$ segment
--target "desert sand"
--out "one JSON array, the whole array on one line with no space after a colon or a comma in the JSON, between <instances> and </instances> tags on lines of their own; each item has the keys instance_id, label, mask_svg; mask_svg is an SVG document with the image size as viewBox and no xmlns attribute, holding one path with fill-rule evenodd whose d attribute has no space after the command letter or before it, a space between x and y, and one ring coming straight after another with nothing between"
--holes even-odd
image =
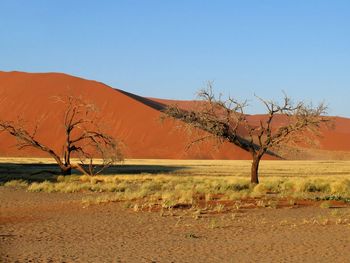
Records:
<instances>
[{"instance_id":1,"label":"desert sand","mask_svg":"<svg viewBox=\"0 0 350 263\"><path fill-rule=\"evenodd\" d=\"M320 136L315 137L316 140L315 145L304 145L304 147L310 148L315 150L334 151L341 151L345 152L350 150L350 141L346 139L350 134L350 119L336 116L331 116L330 119L331 120L328 126L322 126L320 129ZM181 108L187 110L195 109L201 104L197 101L192 101L170 100L154 98L150 98L150 99L163 105L177 105ZM263 114L257 114L248 116L249 122L258 124L261 119L268 117ZM282 124L285 120L285 116L277 116L274 120L274 125L277 127Z\"/></svg>"},{"instance_id":2,"label":"desert sand","mask_svg":"<svg viewBox=\"0 0 350 263\"><path fill-rule=\"evenodd\" d=\"M16 120L20 118L27 122L29 128L35 123L40 122L37 137L40 141L49 145L58 152L62 150L63 138L63 127L62 123L64 111L62 104L55 102L54 97L68 95L81 96L86 100L95 104L100 110L101 120L106 131L123 143L125 158L154 158L177 159L250 159L250 154L233 145L226 143L217 148L213 146L213 141L198 145L186 151L186 146L195 138L197 131L190 135L178 128L179 123L169 120L161 123L160 118L161 114L159 110L165 105L177 103L181 107L187 109L193 107L194 101L176 101L146 98L120 90L114 89L102 83L59 73L0 72L0 115L3 120ZM305 159L338 159L350 156L350 141L346 139L350 136L350 119L342 118L334 118L334 130L323 129L318 143L308 155L301 157ZM0 134L0 156L28 156L45 157L44 153L28 148L22 151L18 151L15 146L16 140L4 134ZM257 115L251 117L253 121L261 116Z\"/></svg>"},{"instance_id":3,"label":"desert sand","mask_svg":"<svg viewBox=\"0 0 350 263\"><path fill-rule=\"evenodd\" d=\"M217 159L245 159L249 158L249 154L238 148L228 144L223 146L220 150L208 151L208 147L212 148L212 143L208 143L190 151L185 151L186 146L190 141L189 136L181 130L177 128L178 124L172 121L161 122L160 117L161 113L147 103L131 96L132 94L124 93L101 83L58 73L41 73L36 74L16 72L0 72L0 114L3 120L15 120L19 117L17 113L21 113L21 118L31 123L35 123L40 119L40 127L37 136L43 142L50 145L57 151L61 151L63 139L63 127L62 123L64 110L61 103L55 103L54 96L62 96L66 95L81 96L86 100L95 104L100 110L101 121L108 132L123 143L125 156L129 158L159 158L182 159ZM14 146L15 140L0 133L0 156L40 156L41 152L31 149L20 152Z\"/></svg>"},{"instance_id":4,"label":"desert sand","mask_svg":"<svg viewBox=\"0 0 350 263\"><path fill-rule=\"evenodd\" d=\"M195 219L182 211L165 212L161 217L160 212L134 211L122 202L84 207L80 199L87 194L30 193L23 190L0 187L0 214L1 262L340 262L348 262L350 257L350 226L346 224L336 224L336 217L333 209L323 209L317 206L272 209L266 208L244 209L231 213L208 215ZM350 213L350 208L341 208L337 213Z\"/></svg>"},{"instance_id":5,"label":"desert sand","mask_svg":"<svg viewBox=\"0 0 350 263\"><path fill-rule=\"evenodd\" d=\"M112 202L105 204L84 204L81 199L100 194L91 192L69 193L31 193L22 189L0 186L0 262L348 262L350 257L350 244L349 205L336 208L321 208L319 203L311 203L277 207L241 207L220 213L194 215L190 209L172 209L164 211L139 211L126 202ZM125 158L200 159L251 159L249 154L232 145L224 144L217 149L209 142L185 151L186 145L194 139L178 128L179 122L169 120L160 123L161 108L176 101L146 98L115 89L101 83L58 73L46 73L0 72L0 117L5 120L24 119L29 125L41 121L36 138L60 152L64 140L62 121L64 109L60 103L55 102L54 96L66 95L81 96L99 107L104 128L124 144ZM350 158L350 143L347 139L350 134L350 119L335 117L333 129L321 129L322 136L317 145L303 149L303 158L310 159ZM2 132L0 138L0 157L25 156L44 156L41 152L29 148L19 152L14 145L16 141ZM181 108L190 109L196 101L177 102ZM5 162L3 175L9 175L13 167ZM249 117L253 122L264 116L254 115ZM15 166L26 168L24 163ZM340 219L345 215L347 222Z\"/></svg>"}]
</instances>

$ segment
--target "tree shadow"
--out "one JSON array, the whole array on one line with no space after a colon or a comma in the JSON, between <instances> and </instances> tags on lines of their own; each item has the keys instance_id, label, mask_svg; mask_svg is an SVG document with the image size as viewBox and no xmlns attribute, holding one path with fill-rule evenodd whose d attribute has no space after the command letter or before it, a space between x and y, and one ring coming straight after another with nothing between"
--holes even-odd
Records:
<instances>
[{"instance_id":1,"label":"tree shadow","mask_svg":"<svg viewBox=\"0 0 350 263\"><path fill-rule=\"evenodd\" d=\"M2 163L0 163L0 184L2 184L12 180L25 180L31 182L56 181L57 177L61 174L59 167L55 164L32 163L30 164ZM188 167L180 166L158 165L127 165L124 164L120 165L114 165L107 168L101 173L106 176L111 175L127 175L152 174L168 174L175 173L181 170L188 169ZM83 175L77 170L72 170L72 175Z\"/></svg>"}]
</instances>

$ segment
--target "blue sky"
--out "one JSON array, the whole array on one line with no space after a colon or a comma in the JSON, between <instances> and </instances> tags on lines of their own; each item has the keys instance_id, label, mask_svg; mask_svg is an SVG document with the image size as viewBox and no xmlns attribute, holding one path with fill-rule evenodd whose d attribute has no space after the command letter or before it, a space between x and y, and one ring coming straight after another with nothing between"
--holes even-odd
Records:
<instances>
[{"instance_id":1,"label":"blue sky","mask_svg":"<svg viewBox=\"0 0 350 263\"><path fill-rule=\"evenodd\" d=\"M329 104L330 114L350 117L350 14L350 0L275 0L208 1L174 0L115 1L43 0L0 0L0 70L7 71L13 70L35 72L62 72L100 81L117 88L145 96L178 99L193 99L197 90L204 87L206 80L214 81L215 90L242 99L250 99L250 112L262 112L262 107L255 107L254 93L262 97L278 100L284 91L296 100L319 102L324 100Z\"/></svg>"}]
</instances>

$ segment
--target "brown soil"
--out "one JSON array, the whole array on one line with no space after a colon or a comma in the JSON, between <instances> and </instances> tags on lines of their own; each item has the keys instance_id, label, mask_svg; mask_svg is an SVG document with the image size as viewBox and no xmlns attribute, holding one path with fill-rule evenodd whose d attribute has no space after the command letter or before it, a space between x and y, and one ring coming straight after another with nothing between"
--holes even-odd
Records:
<instances>
[{"instance_id":1,"label":"brown soil","mask_svg":"<svg viewBox=\"0 0 350 263\"><path fill-rule=\"evenodd\" d=\"M350 208L324 209L311 205L296 208L285 206L277 209L267 208L240 209L221 214L204 214L194 217L194 212L188 209L159 212L136 212L131 208L126 208L125 202L83 207L81 199L92 193L67 194L29 193L19 189L0 187L0 248L1 262L348 262L350 255L350 228L349 221L338 221L342 218L349 218Z\"/></svg>"}]
</instances>

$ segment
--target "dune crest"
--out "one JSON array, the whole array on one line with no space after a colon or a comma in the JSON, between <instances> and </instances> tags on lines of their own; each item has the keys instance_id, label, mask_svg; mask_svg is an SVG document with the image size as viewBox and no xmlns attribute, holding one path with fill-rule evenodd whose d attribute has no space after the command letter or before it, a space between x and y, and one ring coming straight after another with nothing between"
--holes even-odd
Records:
<instances>
[{"instance_id":1,"label":"dune crest","mask_svg":"<svg viewBox=\"0 0 350 263\"><path fill-rule=\"evenodd\" d=\"M53 97L68 94L76 96L81 96L86 100L93 103L99 108L105 128L111 135L122 141L126 158L153 158L176 159L249 159L249 154L234 146L227 144L222 145L218 150L211 146L215 142L209 142L189 150L185 151L186 145L192 140L187 134L176 128L176 122L170 120L160 123L160 110L161 104L142 97L112 88L102 83L75 77L59 73L34 73L12 72L0 72L0 117L5 120L14 120L20 117L31 124L40 119L40 126L37 136L40 140L60 152L64 140L62 123L64 108L58 103L54 102ZM15 146L16 140L8 135L0 134L0 156L44 156L41 152L34 149L17 150Z\"/></svg>"},{"instance_id":2,"label":"dune crest","mask_svg":"<svg viewBox=\"0 0 350 263\"><path fill-rule=\"evenodd\" d=\"M93 103L99 108L105 130L124 144L124 150L126 158L151 158L174 159L250 159L250 154L233 145L226 143L218 147L213 147L215 141L207 142L185 151L187 145L192 139L187 133L177 128L178 123L170 120L161 123L160 118L161 114L160 110L169 104L177 103L184 108L192 107L195 102L191 101L177 101L146 98L120 90L112 88L100 82L84 79L60 73L0 72L0 117L5 120L14 120L20 117L30 125L40 120L40 126L37 136L40 140L60 152L64 139L62 122L64 109L59 103L55 103L54 96L67 95L81 96L86 100ZM350 119L342 118L335 118L335 129L322 131L324 137L320 139L319 150L330 152L350 152L350 141L345 139L350 135ZM0 156L30 156L37 157L46 155L34 149L17 150L15 146L16 140L8 135L0 134Z\"/></svg>"}]
</instances>

